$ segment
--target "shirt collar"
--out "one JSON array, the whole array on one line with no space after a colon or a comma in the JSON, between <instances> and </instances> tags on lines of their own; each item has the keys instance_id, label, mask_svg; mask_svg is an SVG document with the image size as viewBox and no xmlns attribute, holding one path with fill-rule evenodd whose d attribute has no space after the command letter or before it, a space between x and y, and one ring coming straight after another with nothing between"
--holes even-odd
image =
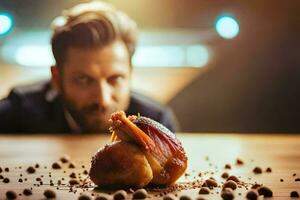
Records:
<instances>
[{"instance_id":1,"label":"shirt collar","mask_svg":"<svg viewBox=\"0 0 300 200\"><path fill-rule=\"evenodd\" d=\"M78 124L71 115L66 108L65 110L64 108L64 114L67 122L73 134L74 133L82 133L82 130Z\"/></svg>"},{"instance_id":2,"label":"shirt collar","mask_svg":"<svg viewBox=\"0 0 300 200\"><path fill-rule=\"evenodd\" d=\"M64 108L64 115L67 122L72 133L82 133L82 130L78 124L74 119L66 108ZM46 92L45 98L47 102L51 102L55 100L58 96L58 91L52 87L51 87L49 91Z\"/></svg>"}]
</instances>

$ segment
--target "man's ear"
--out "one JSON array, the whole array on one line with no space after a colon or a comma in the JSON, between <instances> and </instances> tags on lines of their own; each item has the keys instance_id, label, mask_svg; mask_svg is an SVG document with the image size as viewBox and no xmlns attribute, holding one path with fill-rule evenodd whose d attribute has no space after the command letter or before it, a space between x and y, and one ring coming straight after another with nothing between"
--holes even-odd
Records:
<instances>
[{"instance_id":1,"label":"man's ear","mask_svg":"<svg viewBox=\"0 0 300 200\"><path fill-rule=\"evenodd\" d=\"M52 87L59 92L60 92L60 83L61 79L58 67L54 65L55 66L51 66L51 79Z\"/></svg>"}]
</instances>

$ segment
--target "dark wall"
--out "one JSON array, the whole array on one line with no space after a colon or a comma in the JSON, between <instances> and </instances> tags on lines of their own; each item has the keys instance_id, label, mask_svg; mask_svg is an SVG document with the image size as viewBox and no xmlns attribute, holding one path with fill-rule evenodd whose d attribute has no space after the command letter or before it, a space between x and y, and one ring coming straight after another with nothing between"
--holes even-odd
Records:
<instances>
[{"instance_id":1,"label":"dark wall","mask_svg":"<svg viewBox=\"0 0 300 200\"><path fill-rule=\"evenodd\" d=\"M240 34L236 39L226 41L220 39L209 43L215 55L206 73L201 75L191 84L174 98L170 103L178 117L183 131L202 132L300 132L300 64L299 59L300 55L299 40L300 35L299 28L300 22L298 1L279 1L273 4L248 5L240 8L239 15L241 30Z\"/></svg>"}]
</instances>

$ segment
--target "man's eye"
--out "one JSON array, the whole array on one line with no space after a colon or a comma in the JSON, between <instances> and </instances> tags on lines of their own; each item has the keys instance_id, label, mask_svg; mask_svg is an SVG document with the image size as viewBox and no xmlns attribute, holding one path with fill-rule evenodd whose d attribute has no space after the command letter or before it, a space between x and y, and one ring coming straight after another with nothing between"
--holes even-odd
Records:
<instances>
[{"instance_id":1,"label":"man's eye","mask_svg":"<svg viewBox=\"0 0 300 200\"><path fill-rule=\"evenodd\" d=\"M76 78L75 79L75 83L82 85L87 85L92 83L93 81L94 80L88 77L78 77Z\"/></svg>"},{"instance_id":2,"label":"man's eye","mask_svg":"<svg viewBox=\"0 0 300 200\"><path fill-rule=\"evenodd\" d=\"M113 84L111 85L117 84L117 83L125 78L123 75L114 75L108 78L108 83Z\"/></svg>"}]
</instances>

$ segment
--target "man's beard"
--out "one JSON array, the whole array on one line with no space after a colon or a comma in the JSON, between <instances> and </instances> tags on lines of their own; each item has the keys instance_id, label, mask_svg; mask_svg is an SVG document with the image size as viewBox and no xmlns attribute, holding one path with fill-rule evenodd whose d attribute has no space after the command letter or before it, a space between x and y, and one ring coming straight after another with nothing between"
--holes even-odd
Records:
<instances>
[{"instance_id":1,"label":"man's beard","mask_svg":"<svg viewBox=\"0 0 300 200\"><path fill-rule=\"evenodd\" d=\"M78 125L80 126L82 132L91 133L97 133L101 132L102 133L107 132L109 127L108 123L108 119L109 119L111 113L117 111L116 107L113 109L109 109L101 106L97 103L92 103L81 108L76 107L76 106L75 102L64 95L62 95L64 104L65 107L70 114Z\"/></svg>"},{"instance_id":2,"label":"man's beard","mask_svg":"<svg viewBox=\"0 0 300 200\"><path fill-rule=\"evenodd\" d=\"M81 107L76 106L76 102L71 98L69 98L64 89L63 84L63 80L62 78L59 85L60 89L60 95L62 99L65 108L69 113L74 120L79 126L81 132L86 133L107 133L109 129L109 119L112 113L121 110L126 110L129 105L130 99L129 94L127 99L121 103L117 104L106 107L101 106L98 102L91 102L91 103Z\"/></svg>"}]
</instances>

